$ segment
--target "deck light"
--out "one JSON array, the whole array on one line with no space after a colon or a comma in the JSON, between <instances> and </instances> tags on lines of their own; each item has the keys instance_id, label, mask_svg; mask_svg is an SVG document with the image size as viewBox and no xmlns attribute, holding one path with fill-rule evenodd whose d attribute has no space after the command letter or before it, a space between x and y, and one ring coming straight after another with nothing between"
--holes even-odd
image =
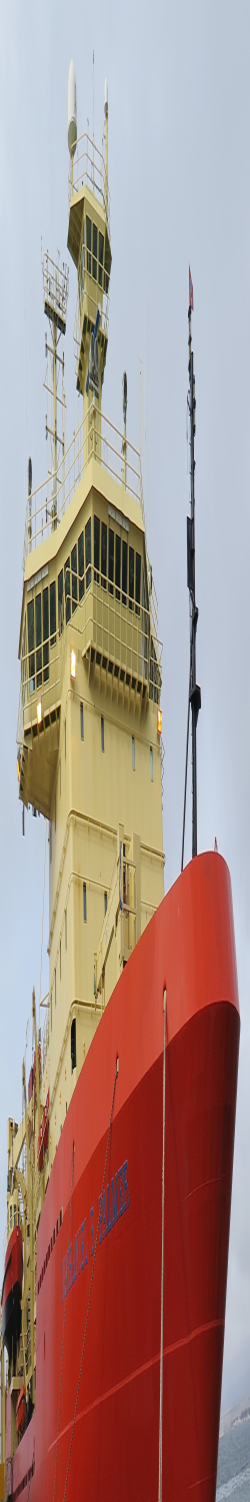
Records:
<instances>
[{"instance_id":1,"label":"deck light","mask_svg":"<svg viewBox=\"0 0 250 1502\"><path fill-rule=\"evenodd\" d=\"M73 647L71 650L71 680L75 681L76 673L76 653Z\"/></svg>"},{"instance_id":2,"label":"deck light","mask_svg":"<svg viewBox=\"0 0 250 1502\"><path fill-rule=\"evenodd\" d=\"M162 731L162 712L161 708L158 708L157 723L158 734L161 735Z\"/></svg>"},{"instance_id":3,"label":"deck light","mask_svg":"<svg viewBox=\"0 0 250 1502\"><path fill-rule=\"evenodd\" d=\"M42 721L42 701L40 697L37 703L37 722L38 726L40 726Z\"/></svg>"}]
</instances>

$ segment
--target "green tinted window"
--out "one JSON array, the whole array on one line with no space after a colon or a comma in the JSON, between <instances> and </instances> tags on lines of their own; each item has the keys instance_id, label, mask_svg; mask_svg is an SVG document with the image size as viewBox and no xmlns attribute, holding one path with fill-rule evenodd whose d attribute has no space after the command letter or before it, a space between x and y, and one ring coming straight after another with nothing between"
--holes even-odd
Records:
<instances>
[{"instance_id":1,"label":"green tinted window","mask_svg":"<svg viewBox=\"0 0 250 1502\"><path fill-rule=\"evenodd\" d=\"M34 600L28 601L28 639L29 661L30 692L34 692L35 682L34 684L35 668L34 645Z\"/></svg>"},{"instance_id":2,"label":"green tinted window","mask_svg":"<svg viewBox=\"0 0 250 1502\"><path fill-rule=\"evenodd\" d=\"M129 547L129 607L132 611L133 608L134 596L134 549L131 547Z\"/></svg>"},{"instance_id":3,"label":"green tinted window","mask_svg":"<svg viewBox=\"0 0 250 1502\"><path fill-rule=\"evenodd\" d=\"M91 222L88 216L86 216L86 231L87 253L87 272L91 273Z\"/></svg>"},{"instance_id":4,"label":"green tinted window","mask_svg":"<svg viewBox=\"0 0 250 1502\"><path fill-rule=\"evenodd\" d=\"M65 565L65 596L66 618L66 624L69 622L71 613L70 588L70 560L68 556Z\"/></svg>"},{"instance_id":5,"label":"green tinted window","mask_svg":"<svg viewBox=\"0 0 250 1502\"><path fill-rule=\"evenodd\" d=\"M58 619L59 635L63 628L63 570L61 570L58 577Z\"/></svg>"},{"instance_id":6,"label":"green tinted window","mask_svg":"<svg viewBox=\"0 0 250 1502\"><path fill-rule=\"evenodd\" d=\"M113 529L109 528L109 547L108 566L109 588L109 592L113 595L114 569L114 533Z\"/></svg>"},{"instance_id":7,"label":"green tinted window","mask_svg":"<svg viewBox=\"0 0 250 1502\"><path fill-rule=\"evenodd\" d=\"M71 555L71 565L72 587L72 615L76 609L77 603L77 545L75 544L72 550Z\"/></svg>"},{"instance_id":8,"label":"green tinted window","mask_svg":"<svg viewBox=\"0 0 250 1502\"><path fill-rule=\"evenodd\" d=\"M100 555L100 519L94 515L94 578L99 584Z\"/></svg>"},{"instance_id":9,"label":"green tinted window","mask_svg":"<svg viewBox=\"0 0 250 1502\"><path fill-rule=\"evenodd\" d=\"M141 578L141 557L136 551L136 570L135 587L136 613L139 614L140 610L140 600Z\"/></svg>"},{"instance_id":10,"label":"green tinted window","mask_svg":"<svg viewBox=\"0 0 250 1502\"><path fill-rule=\"evenodd\" d=\"M120 588L121 566L121 540L120 536L116 533L115 544L115 582L116 588L115 593L118 600L120 599Z\"/></svg>"},{"instance_id":11,"label":"green tinted window","mask_svg":"<svg viewBox=\"0 0 250 1502\"><path fill-rule=\"evenodd\" d=\"M53 581L50 586L50 632L51 646L55 645L56 635L56 588L55 581Z\"/></svg>"},{"instance_id":12,"label":"green tinted window","mask_svg":"<svg viewBox=\"0 0 250 1502\"><path fill-rule=\"evenodd\" d=\"M93 222L93 239L92 243L93 245L92 268L92 274L94 279L97 280L97 226Z\"/></svg>"},{"instance_id":13,"label":"green tinted window","mask_svg":"<svg viewBox=\"0 0 250 1502\"><path fill-rule=\"evenodd\" d=\"M41 686L42 678L42 657L41 638L42 634L41 627L41 592L36 597L35 606L36 628L36 665L37 687Z\"/></svg>"},{"instance_id":14,"label":"green tinted window","mask_svg":"<svg viewBox=\"0 0 250 1502\"><path fill-rule=\"evenodd\" d=\"M89 518L85 528L85 548L86 570L86 588L88 588L91 582L91 518Z\"/></svg>"},{"instance_id":15,"label":"green tinted window","mask_svg":"<svg viewBox=\"0 0 250 1502\"><path fill-rule=\"evenodd\" d=\"M102 587L106 589L107 567L107 525L102 521L101 536L101 579Z\"/></svg>"},{"instance_id":16,"label":"green tinted window","mask_svg":"<svg viewBox=\"0 0 250 1502\"><path fill-rule=\"evenodd\" d=\"M47 681L49 676L49 670L48 666L49 660L49 640L48 642L49 632L48 607L48 586L43 591L43 659L44 681Z\"/></svg>"},{"instance_id":17,"label":"green tinted window","mask_svg":"<svg viewBox=\"0 0 250 1502\"><path fill-rule=\"evenodd\" d=\"M99 230L99 273L98 278L99 282L99 286L102 287L103 283L103 270L104 248L104 238L101 232Z\"/></svg>"},{"instance_id":18,"label":"green tinted window","mask_svg":"<svg viewBox=\"0 0 250 1502\"><path fill-rule=\"evenodd\" d=\"M122 545L122 602L125 606L127 602L127 580L128 558L128 546L124 539Z\"/></svg>"},{"instance_id":19,"label":"green tinted window","mask_svg":"<svg viewBox=\"0 0 250 1502\"><path fill-rule=\"evenodd\" d=\"M82 531L78 540L78 564L79 586L79 601L83 598L84 592L84 536Z\"/></svg>"}]
</instances>

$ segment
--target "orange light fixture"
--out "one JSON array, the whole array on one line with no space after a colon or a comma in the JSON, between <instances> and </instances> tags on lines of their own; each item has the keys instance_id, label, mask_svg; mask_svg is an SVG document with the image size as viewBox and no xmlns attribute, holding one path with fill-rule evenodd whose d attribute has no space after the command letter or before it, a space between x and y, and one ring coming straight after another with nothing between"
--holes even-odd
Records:
<instances>
[{"instance_id":1,"label":"orange light fixture","mask_svg":"<svg viewBox=\"0 0 250 1502\"><path fill-rule=\"evenodd\" d=\"M38 726L40 726L42 721L42 701L40 697L37 703L37 722Z\"/></svg>"},{"instance_id":2,"label":"orange light fixture","mask_svg":"<svg viewBox=\"0 0 250 1502\"><path fill-rule=\"evenodd\" d=\"M158 707L157 724L158 734L161 735L162 731L162 711L160 707Z\"/></svg>"}]
</instances>

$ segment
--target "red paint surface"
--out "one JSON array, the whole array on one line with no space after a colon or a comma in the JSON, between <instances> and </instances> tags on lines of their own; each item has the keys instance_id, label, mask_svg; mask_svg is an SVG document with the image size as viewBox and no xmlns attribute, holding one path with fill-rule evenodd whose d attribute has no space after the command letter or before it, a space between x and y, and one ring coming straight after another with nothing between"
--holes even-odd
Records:
<instances>
[{"instance_id":1,"label":"red paint surface","mask_svg":"<svg viewBox=\"0 0 250 1502\"><path fill-rule=\"evenodd\" d=\"M38 1234L37 1275L37 1389L35 1414L15 1456L13 1468L13 1497L35 1454L35 1472L30 1484L30 1502L53 1498L61 1364L62 1370L55 1502L63 1502L93 1260L90 1245L90 1207L94 1206L96 1233L117 1056L119 1063L105 1185L128 1160L129 1207L98 1245L66 1497L73 1502L85 1495L89 1501L158 1502L161 1243L163 1044L164 1038L163 989L167 992L163 1421L163 1495L175 1502L215 1502L238 1058L239 1016L230 877L221 857L209 853L190 864L157 911L123 973L101 1021L81 1073L61 1135L48 1186ZM86 1217L88 1261L63 1302L62 1261L68 1249L73 1141L75 1145L70 1240ZM63 1219L51 1251L52 1232L63 1208Z\"/></svg>"},{"instance_id":2,"label":"red paint surface","mask_svg":"<svg viewBox=\"0 0 250 1502\"><path fill-rule=\"evenodd\" d=\"M9 1295L17 1283L22 1291L23 1258L22 1243L22 1235L20 1227L16 1225L12 1232L9 1240L5 1257L4 1272L4 1277L2 1293L2 1319L3 1319L6 1302Z\"/></svg>"}]
</instances>

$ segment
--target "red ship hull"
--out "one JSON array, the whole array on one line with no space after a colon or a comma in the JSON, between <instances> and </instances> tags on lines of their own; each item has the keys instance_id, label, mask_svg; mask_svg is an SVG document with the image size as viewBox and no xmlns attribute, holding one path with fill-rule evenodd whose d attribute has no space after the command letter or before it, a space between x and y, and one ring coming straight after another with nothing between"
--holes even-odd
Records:
<instances>
[{"instance_id":1,"label":"red ship hull","mask_svg":"<svg viewBox=\"0 0 250 1502\"><path fill-rule=\"evenodd\" d=\"M192 861L159 908L125 969L102 1018L74 1092L52 1167L38 1234L37 1282L36 1408L13 1461L13 1500L20 1495L42 1502L45 1497L75 1502L83 1495L93 1502L102 1497L112 1502L158 1501L161 1290L164 1019L163 992L166 987L165 1235L163 1325L163 1412L162 1495L176 1502L215 1502L239 1041L239 1014L230 877L222 858L209 854ZM110 1135L108 1140L117 1058L119 1062ZM95 1262L93 1252L101 1209ZM102 1191L107 1144L105 1183Z\"/></svg>"}]
</instances>

